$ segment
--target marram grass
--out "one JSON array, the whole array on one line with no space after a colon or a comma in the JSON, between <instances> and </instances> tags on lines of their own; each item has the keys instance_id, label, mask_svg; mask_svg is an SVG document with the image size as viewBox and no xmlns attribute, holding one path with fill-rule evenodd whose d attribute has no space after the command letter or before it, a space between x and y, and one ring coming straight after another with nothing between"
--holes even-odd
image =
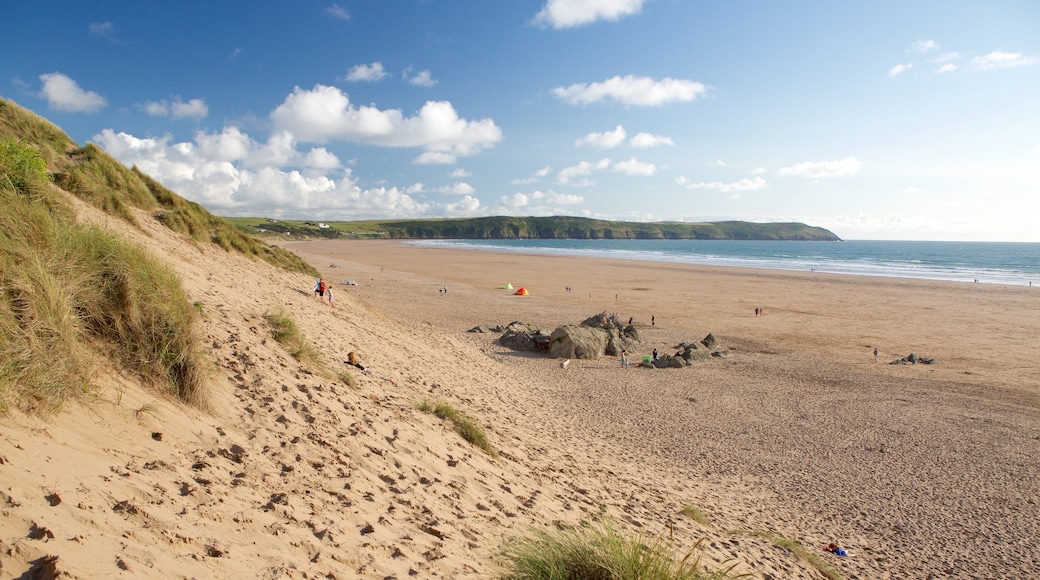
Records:
<instances>
[{"instance_id":1,"label":"marram grass","mask_svg":"<svg viewBox=\"0 0 1040 580\"><path fill-rule=\"evenodd\" d=\"M423 400L415 406L420 411L433 414L438 417L451 423L455 431L465 440L481 449L493 457L498 455L489 441L483 429L469 417L461 413L448 403L440 402L433 403L428 400Z\"/></svg>"},{"instance_id":2,"label":"marram grass","mask_svg":"<svg viewBox=\"0 0 1040 580\"><path fill-rule=\"evenodd\" d=\"M627 537L607 522L549 531L535 530L526 537L511 539L504 545L501 554L505 562L505 572L499 577L503 580L719 580L741 577L730 574L734 566L718 571L708 571L702 566L698 554L700 541L680 555L671 541L661 538L649 540L641 536Z\"/></svg>"}]
</instances>

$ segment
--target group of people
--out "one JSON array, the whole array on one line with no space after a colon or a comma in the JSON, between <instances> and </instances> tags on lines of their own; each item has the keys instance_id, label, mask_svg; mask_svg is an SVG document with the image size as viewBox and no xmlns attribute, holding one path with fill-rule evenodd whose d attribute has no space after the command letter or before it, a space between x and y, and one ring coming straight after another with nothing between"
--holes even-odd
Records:
<instances>
[{"instance_id":1,"label":"group of people","mask_svg":"<svg viewBox=\"0 0 1040 580\"><path fill-rule=\"evenodd\" d=\"M320 300L327 298L330 307L334 307L334 294L332 285L327 283L323 278L316 278L315 286L313 290L316 298Z\"/></svg>"}]
</instances>

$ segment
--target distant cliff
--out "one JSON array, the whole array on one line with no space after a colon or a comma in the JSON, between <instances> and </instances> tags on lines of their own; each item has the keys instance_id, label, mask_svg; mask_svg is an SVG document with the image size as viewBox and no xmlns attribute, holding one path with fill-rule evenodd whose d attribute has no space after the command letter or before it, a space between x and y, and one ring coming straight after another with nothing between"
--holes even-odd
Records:
<instances>
[{"instance_id":1,"label":"distant cliff","mask_svg":"<svg viewBox=\"0 0 1040 580\"><path fill-rule=\"evenodd\" d=\"M489 217L454 219L421 219L382 221L323 222L258 218L228 218L248 233L262 235L287 235L299 238L480 239L708 239L765 240L840 241L839 237L826 229L799 223L756 223L740 221L706 222L625 222L561 216L543 217L516 217L495 216Z\"/></svg>"}]
</instances>

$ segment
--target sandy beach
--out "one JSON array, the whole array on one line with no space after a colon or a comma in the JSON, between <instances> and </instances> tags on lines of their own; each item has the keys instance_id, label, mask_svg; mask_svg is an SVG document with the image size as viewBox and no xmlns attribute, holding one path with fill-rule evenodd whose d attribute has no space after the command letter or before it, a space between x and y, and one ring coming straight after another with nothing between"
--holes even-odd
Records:
<instances>
[{"instance_id":1,"label":"sandy beach","mask_svg":"<svg viewBox=\"0 0 1040 580\"><path fill-rule=\"evenodd\" d=\"M334 279L357 279L345 293L402 323L421 324L454 337L475 325L523 321L550 329L604 310L635 319L648 353L654 348L669 354L677 343L714 334L731 356L712 364L681 370L620 369L615 360L581 361L562 372L556 362L505 352L483 335L469 335L471 342L507 366L500 389L531 396L520 415L558 426L563 441L600 441L602 455L638 465L645 478L628 491L639 496L665 480L686 482L689 496L723 529L768 530L812 547L836 539L856 554L836 564L851 577L1028 577L1040 571L1037 467L1040 462L1040 367L1034 360L1040 349L1040 293L1031 288L545 256L425 248L381 242L307 242L287 244ZM910 353L936 359L935 365L886 365ZM530 289L531 297L518 297L497 288L507 282Z\"/></svg>"},{"instance_id":2,"label":"sandy beach","mask_svg":"<svg viewBox=\"0 0 1040 580\"><path fill-rule=\"evenodd\" d=\"M1027 578L1039 575L1040 424L1037 364L1040 291L1024 288L428 249L391 241L288 243L334 283L334 306L312 296L314 280L209 245L188 242L142 211L136 227L76 202L81 220L99 223L160 255L177 271L198 313L211 372L209 406L199 410L156 395L125 372L99 358L90 394L53 417L26 416L10 410L0 425L0 576L58 578L496 578L503 572L502 545L533 531L608 521L628 535L667 539L680 556L693 548L702 565L764 579L831 578ZM684 369L622 368L617 359L561 361L502 347L494 334L468 333L472 327L521 321L550 330L604 311L634 320L644 343L635 357L715 334L725 358ZM494 457L463 440L447 422L416 408L422 400L447 402L485 429ZM300 362L274 340L266 316L277 311L292 318L321 360ZM910 352L937 360L935 365L886 365ZM531 290L525 298L497 288L508 282ZM843 558L821 550L836 541L852 554ZM366 370L343 364L354 351Z\"/></svg>"}]
</instances>

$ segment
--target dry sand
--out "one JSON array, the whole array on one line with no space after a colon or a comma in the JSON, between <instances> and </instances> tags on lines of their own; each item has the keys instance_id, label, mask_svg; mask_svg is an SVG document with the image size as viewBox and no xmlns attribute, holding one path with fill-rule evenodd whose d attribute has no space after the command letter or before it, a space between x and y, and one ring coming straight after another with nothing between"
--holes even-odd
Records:
<instances>
[{"instance_id":1,"label":"dry sand","mask_svg":"<svg viewBox=\"0 0 1040 580\"><path fill-rule=\"evenodd\" d=\"M1040 439L1036 330L1040 292L1028 289L422 249L391 242L292 243L332 280L357 279L359 287L336 286L335 309L311 297L312 281L211 247L186 242L140 212L140 231L79 204L79 213L162 254L181 275L190 297L201 306L207 348L213 361L211 409L200 411L157 397L99 360L95 396L47 419L11 413L0 422L0 577L87 578L491 578L501 569L496 555L504 541L533 529L607 518L632 533L670 537L681 550L703 538L702 562L717 565L728 560L758 578L820 578L808 560L777 546L769 535L797 541L848 578L1035 577L1040 571L1037 473ZM616 360L574 361L564 370L556 360L505 350L490 335L465 333L472 326L523 320L550 329L604 310L635 317L648 352L714 333L730 356L692 369L621 369ZM463 441L443 422L414 408L424 398L449 402L484 426L499 456L491 457ZM290 314L326 362L326 370L293 360L271 337L263 314L281 309ZM872 346L880 346L883 362L911 353L937 358L937 366L872 364ZM351 351L360 353L371 374L353 370L354 387L336 378ZM855 556L841 559L818 549L829 541L841 541ZM527 285L533 295L520 299L496 288L505 282ZM689 504L706 514L703 525L679 514Z\"/></svg>"},{"instance_id":2,"label":"dry sand","mask_svg":"<svg viewBox=\"0 0 1040 580\"><path fill-rule=\"evenodd\" d=\"M615 360L577 361L562 373L556 363L503 352L485 338L472 341L517 370L505 374L500 389L525 389L529 380L540 385L530 412L559 427L570 441L601 440L616 463L635 463L645 475L630 493L641 496L667 480L688 482L687 496L723 529L766 530L813 547L837 539L856 554L834 565L851 577L1030 577L1040 574L1040 481L1036 476L1040 455L1040 336L1040 291L1033 288L725 268L422 248L391 242L326 242L289 244L316 264L342 266L324 270L331 279L356 278L362 285L347 292L402 323L423 324L451 336L478 324L504 324L517 319L551 329L604 310L634 317L648 353L654 348L669 354L677 343L714 333L732 355L713 364L683 370L621 370ZM938 364L899 366L884 364L912 353L935 358ZM497 287L507 282L530 289L532 296L518 297ZM879 347L880 363L873 363L873 347Z\"/></svg>"}]
</instances>

